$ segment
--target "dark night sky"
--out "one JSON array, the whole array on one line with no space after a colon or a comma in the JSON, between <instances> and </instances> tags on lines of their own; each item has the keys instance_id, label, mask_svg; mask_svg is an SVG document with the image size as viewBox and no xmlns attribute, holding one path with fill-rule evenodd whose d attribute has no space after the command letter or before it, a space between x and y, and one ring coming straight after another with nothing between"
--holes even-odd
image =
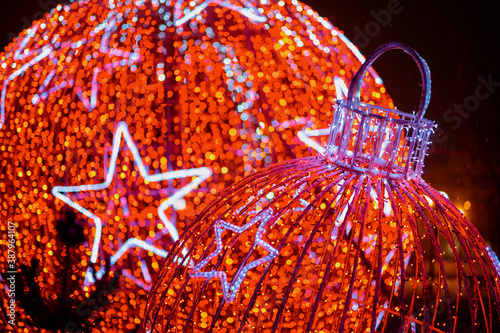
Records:
<instances>
[{"instance_id":1,"label":"dark night sky","mask_svg":"<svg viewBox=\"0 0 500 333\"><path fill-rule=\"evenodd\" d=\"M495 249L500 253L500 136L498 123L500 118L500 22L495 1L470 1L456 2L448 0L434 1L412 0L391 1L343 0L305 0L321 15L326 17L360 48L365 57L381 44L391 41L399 41L410 45L426 59L431 69L433 85L431 102L426 117L435 121L442 130L441 142L434 145L433 152L427 159L423 178L436 188L447 192L454 203L460 208L467 199L472 205L466 214ZM392 52L382 57L374 64L399 109L407 111L412 110L418 105L420 78L416 67L408 56L400 52ZM33 20L39 18L47 8L55 5L55 0L2 0L0 4L0 44L3 48L9 41L9 37L15 36ZM490 94L479 102L477 110L460 114L448 110L470 101L472 108L476 91L484 95ZM392 6L394 14L383 23L378 23L373 15L387 9ZM480 77L494 82L489 91L482 85ZM363 40L358 32L368 30L369 35Z\"/></svg>"}]
</instances>

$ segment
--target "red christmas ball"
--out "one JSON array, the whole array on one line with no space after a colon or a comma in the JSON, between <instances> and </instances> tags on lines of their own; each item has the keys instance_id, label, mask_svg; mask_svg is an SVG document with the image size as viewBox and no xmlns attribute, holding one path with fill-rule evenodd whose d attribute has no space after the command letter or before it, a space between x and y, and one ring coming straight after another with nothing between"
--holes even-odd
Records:
<instances>
[{"instance_id":1,"label":"red christmas ball","mask_svg":"<svg viewBox=\"0 0 500 333\"><path fill-rule=\"evenodd\" d=\"M300 158L276 164L247 176L221 193L182 234L165 261L150 294L144 320L146 330L154 333L173 332L254 332L263 333L286 332L462 332L466 330L492 333L498 331L500 295L500 262L471 223L458 208L421 178L424 157L434 128L433 122L423 118L430 96L430 74L425 61L410 47L396 42L379 47L367 60L353 79L346 99L338 100L327 146L320 156ZM422 73L422 98L416 115L359 101L360 87L365 71L380 54L390 49L402 49L415 59Z\"/></svg>"},{"instance_id":2,"label":"red christmas ball","mask_svg":"<svg viewBox=\"0 0 500 333\"><path fill-rule=\"evenodd\" d=\"M33 267L40 295L50 311L57 309L62 298L74 308L93 295L101 279L120 275L120 288L114 291L110 306L101 311L105 314L97 329L130 330L139 325L138 313L144 309L146 291L178 233L217 191L255 169L292 158L310 155L307 149L295 136L303 127L324 128L331 122L333 105L364 59L340 31L307 6L296 1L121 1L87 0L59 6L22 33L0 56L0 153L2 157L0 181L1 220L14 223L16 231L16 269ZM365 80L366 101L392 107L392 103L376 73L372 71ZM63 218L66 210L77 211L76 222L68 222ZM21 317L33 316L28 310ZM63 240L66 236L79 242ZM2 248L8 248L4 237Z\"/></svg>"}]
</instances>

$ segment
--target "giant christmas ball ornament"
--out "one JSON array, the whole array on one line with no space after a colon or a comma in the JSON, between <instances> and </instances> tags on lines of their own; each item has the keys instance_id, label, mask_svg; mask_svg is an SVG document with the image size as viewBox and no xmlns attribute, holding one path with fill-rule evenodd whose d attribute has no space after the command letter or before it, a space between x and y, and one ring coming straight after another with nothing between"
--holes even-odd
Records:
<instances>
[{"instance_id":1,"label":"giant christmas ball ornament","mask_svg":"<svg viewBox=\"0 0 500 333\"><path fill-rule=\"evenodd\" d=\"M145 316L145 329L152 332L407 332L498 332L500 296L500 263L471 223L451 202L421 179L423 160L435 123L423 118L430 96L430 75L426 62L413 50L404 44L390 43L379 48L365 63L353 79L347 99L338 100L328 143L321 156L301 158L277 164L247 176L222 192L186 230L169 254L151 291ZM402 49L414 58L422 73L423 91L419 110L414 114L360 102L360 86L366 70L379 55L390 49Z\"/></svg>"},{"instance_id":2,"label":"giant christmas ball ornament","mask_svg":"<svg viewBox=\"0 0 500 333\"><path fill-rule=\"evenodd\" d=\"M2 221L2 249L7 249L7 222L14 223L16 232L16 270L22 265L35 269L36 285L47 309L57 311L63 298L74 308L93 293L99 280L120 275L120 288L113 293L110 306L99 308L104 317L96 331L111 327L119 331L134 329L140 321L137 316L162 258L183 227L215 192L254 169L309 153L295 135L305 125L319 128L327 126L333 114L318 111L330 110L336 97L345 94L345 87L364 59L341 32L307 6L296 1L174 1L86 0L60 5L26 30L0 55L0 214ZM373 70L366 80L367 102L393 106L379 78ZM76 222L67 222L63 217L68 209L77 212ZM1 257L2 265L7 264L7 258Z\"/></svg>"}]
</instances>

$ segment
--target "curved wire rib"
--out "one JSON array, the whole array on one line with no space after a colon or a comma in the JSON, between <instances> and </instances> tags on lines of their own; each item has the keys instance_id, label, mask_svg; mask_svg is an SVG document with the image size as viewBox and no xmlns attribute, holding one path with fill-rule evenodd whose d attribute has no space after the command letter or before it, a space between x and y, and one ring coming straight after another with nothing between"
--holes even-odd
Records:
<instances>
[{"instance_id":1,"label":"curved wire rib","mask_svg":"<svg viewBox=\"0 0 500 333\"><path fill-rule=\"evenodd\" d=\"M500 294L497 272L494 263L480 254L487 253L487 247L469 222L451 210L446 199L422 181L382 180L330 166L324 159L309 158L275 165L256 173L234 185L218 200L212 203L180 238L185 240L174 248L167 258L148 303L146 320L154 332L175 332L180 324L185 332L215 332L224 328L235 331L278 332L294 327L302 327L305 332L320 330L327 332L393 332L396 326L405 332L452 332L481 318L488 333L493 331L498 312L494 307ZM219 272L235 277L244 271L246 276L237 285L237 293L222 284L219 275L212 277L197 274L210 271ZM259 266L247 267L248 263L270 254L263 248L254 246L257 232L261 240L276 250L276 256ZM190 249L187 255L195 262L190 268L175 261L185 247ZM273 211L272 218L266 223L255 219L257 206L261 215ZM218 233L215 228L221 225L222 218L228 230ZM462 312L464 306L471 309L468 316ZM216 258L210 258L215 249L220 250ZM305 208L301 200L309 202Z\"/></svg>"}]
</instances>

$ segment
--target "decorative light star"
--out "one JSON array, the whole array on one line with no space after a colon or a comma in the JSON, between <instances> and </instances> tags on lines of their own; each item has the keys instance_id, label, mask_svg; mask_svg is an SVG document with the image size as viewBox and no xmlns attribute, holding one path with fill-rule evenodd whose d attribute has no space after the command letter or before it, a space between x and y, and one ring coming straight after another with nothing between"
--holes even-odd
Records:
<instances>
[{"instance_id":1,"label":"decorative light star","mask_svg":"<svg viewBox=\"0 0 500 333\"><path fill-rule=\"evenodd\" d=\"M165 210L173 206L176 202L195 189L204 181L212 175L212 170L206 167L183 170L172 171L150 175L143 162L136 145L131 136L128 127L125 122L119 122L113 138L113 144L109 167L108 167L104 183L73 186L55 186L52 190L53 195L94 221L96 229L94 239L92 243L90 262L96 263L102 236L103 221L97 216L67 196L68 193L73 193L102 190L108 188L112 184L116 171L116 167L122 136L131 153L140 174L146 182L158 182L168 180L192 177L196 177L191 182L178 190L171 196L160 204L158 208L158 214L163 224L160 233L164 234L169 233L174 242L179 236L176 228L165 214ZM144 240L137 238L131 238L125 241L115 253L110 257L110 264L113 265L117 262L119 258L132 248L138 247L164 257L168 254L166 251L151 244L151 239L156 240L160 237L156 234L150 239ZM93 284L93 278L89 268L86 276L85 285ZM103 266L97 273L96 277L100 279L105 272ZM147 282L149 273L142 268Z\"/></svg>"},{"instance_id":2,"label":"decorative light star","mask_svg":"<svg viewBox=\"0 0 500 333\"><path fill-rule=\"evenodd\" d=\"M45 99L50 95L66 87L74 86L76 94L80 99L88 111L92 111L97 106L97 98L99 86L98 75L102 70L106 70L110 73L112 69L122 66L130 66L138 62L141 58L137 51L131 52L109 47L110 38L112 33L119 27L117 16L121 22L122 16L116 15L116 11L112 11L104 22L98 25L90 34L91 38L89 40L83 39L75 43L71 43L71 48L78 48L87 43L92 41L99 32L104 29L104 32L100 41L99 53L105 57L118 57L122 59L120 60L104 63L103 68L95 67L93 71L90 94L83 91L88 88L84 85L78 84L76 79L68 78L68 75L65 71L61 76L63 81L51 88L47 89L50 82L58 78L55 74L55 70L51 71L39 89L37 94L32 98L32 104L36 104Z\"/></svg>"},{"instance_id":3,"label":"decorative light star","mask_svg":"<svg viewBox=\"0 0 500 333\"><path fill-rule=\"evenodd\" d=\"M214 225L216 245L216 250L195 266L189 273L192 278L208 278L206 279L216 278L220 279L222 285L223 295L226 302L233 302L240 287L249 270L265 263L270 262L278 256L278 251L269 244L265 242L262 238L267 223L273 216L272 208L260 212L247 223L241 227L232 224L221 220L217 221ZM242 233L249 228L260 221L258 229L255 235L255 241L252 250L257 246L263 247L269 254L263 257L253 261L239 268L237 273L229 284L227 280L227 275L225 272L216 270L205 272L200 272L210 261L222 252L223 246L221 237L224 230L230 230L236 233Z\"/></svg>"},{"instance_id":4,"label":"decorative light star","mask_svg":"<svg viewBox=\"0 0 500 333\"><path fill-rule=\"evenodd\" d=\"M260 15L258 9L248 0L240 1L244 3L242 5L239 0L236 4L230 1L220 0L206 0L197 6L192 10L187 9L187 8L183 11L181 8L183 1L177 1L175 5L174 12L174 25L177 27L182 25L192 19L199 14L211 4L216 4L222 7L228 8L238 12L242 15L254 21L259 22L266 22L267 18L263 15Z\"/></svg>"},{"instance_id":5,"label":"decorative light star","mask_svg":"<svg viewBox=\"0 0 500 333\"><path fill-rule=\"evenodd\" d=\"M97 34L104 29L100 44L99 53L105 56L112 57L119 57L123 59L104 64L103 69L109 71L114 68L121 66L129 66L139 61L141 56L135 51L131 52L109 47L110 36L118 27L117 17L122 18L115 11L111 11L105 20L90 32L90 38L83 38L75 42L57 40L58 37L53 37L50 44L46 44L40 49L30 49L29 45L34 41L34 37L40 26L36 24L34 27L27 30L27 33L19 43L19 48L14 52L13 59L17 61L23 61L33 55L32 59L24 63L21 67L10 74L4 82L0 97L0 130L5 122L5 106L7 91L9 84L19 76L24 75L28 69L48 57L57 64L57 60L56 55L58 51L68 48L73 50L77 50L88 43L94 41ZM84 93L84 89L87 89L86 85L81 86L75 78L70 78L67 72L67 68L63 66L59 66L64 73L57 75L55 69L50 71L35 95L34 95L30 102L34 105L47 98L52 94L62 89L74 86L76 94L83 103L87 110L91 111L96 107L97 101L97 96L99 84L98 79L98 74L102 69L98 67L94 68L91 84L91 93ZM12 69L16 67L18 63L12 63ZM46 34L50 31L46 29ZM91 95L89 99L86 95ZM49 88L52 83L53 86Z\"/></svg>"},{"instance_id":6,"label":"decorative light star","mask_svg":"<svg viewBox=\"0 0 500 333\"><path fill-rule=\"evenodd\" d=\"M28 57L35 55L32 59L24 63L21 67L10 74L4 82L0 98L0 130L5 122L5 102L7 90L9 83L19 76L25 73L26 70L45 58L49 55L54 51L52 47L46 44L42 49L32 50L27 49L26 47L31 39L32 39L39 26L37 25L27 30L27 33L24 37L20 42L20 47L14 52L13 59L16 60L23 60ZM12 68L16 67L18 63L13 63Z\"/></svg>"}]
</instances>

